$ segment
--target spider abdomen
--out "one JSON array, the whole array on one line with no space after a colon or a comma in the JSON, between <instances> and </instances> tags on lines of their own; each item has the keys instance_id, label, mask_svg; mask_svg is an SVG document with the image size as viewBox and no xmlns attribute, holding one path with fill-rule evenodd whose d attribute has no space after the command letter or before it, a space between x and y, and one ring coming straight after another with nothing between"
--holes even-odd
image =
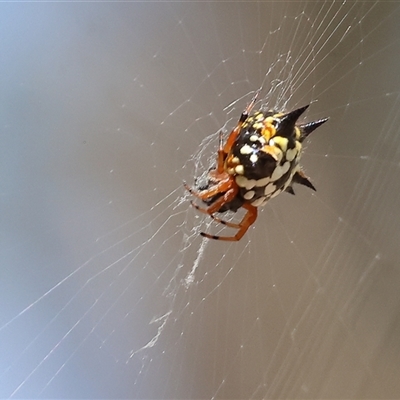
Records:
<instances>
[{"instance_id":1,"label":"spider abdomen","mask_svg":"<svg viewBox=\"0 0 400 400\"><path fill-rule=\"evenodd\" d=\"M293 125L290 130L285 127L280 127L280 114L257 112L246 120L232 148L231 155L227 157L227 170L235 176L235 181L239 188L239 196L256 207L264 205L270 198L274 197L289 187L295 174L299 169L298 165L301 153L300 132L299 128Z\"/></svg>"}]
</instances>

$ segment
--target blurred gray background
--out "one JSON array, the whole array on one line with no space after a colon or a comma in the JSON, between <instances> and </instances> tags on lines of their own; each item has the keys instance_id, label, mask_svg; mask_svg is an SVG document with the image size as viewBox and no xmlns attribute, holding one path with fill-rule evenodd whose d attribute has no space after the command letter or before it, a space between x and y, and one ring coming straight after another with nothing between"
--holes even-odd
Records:
<instances>
[{"instance_id":1,"label":"blurred gray background","mask_svg":"<svg viewBox=\"0 0 400 400\"><path fill-rule=\"evenodd\" d=\"M0 398L400 398L400 248L399 244L400 166L399 98L400 10L399 2L258 2L62 3L1 3L0 8L1 151L0 302ZM230 130L256 89L262 86L258 106L288 110L312 102L304 121L329 116L330 121L313 134L305 147L303 166L317 188L316 194L300 186L295 197L284 194L269 203L243 239L237 243L209 242L198 237L200 229L219 233L221 228L191 208L181 185L201 173L216 150L218 129Z\"/></svg>"}]
</instances>

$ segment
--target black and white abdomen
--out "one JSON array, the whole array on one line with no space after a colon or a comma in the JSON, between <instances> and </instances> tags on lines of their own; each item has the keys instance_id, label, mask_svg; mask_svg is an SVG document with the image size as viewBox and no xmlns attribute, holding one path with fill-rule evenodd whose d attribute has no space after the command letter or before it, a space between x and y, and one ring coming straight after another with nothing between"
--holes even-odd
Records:
<instances>
[{"instance_id":1,"label":"black and white abdomen","mask_svg":"<svg viewBox=\"0 0 400 400\"><path fill-rule=\"evenodd\" d=\"M292 181L293 177L299 169L299 161L301 150L301 143L293 137L288 138L280 136L274 136L267 141L265 137L261 134L261 130L248 129L248 131L242 132L234 146L232 152L233 156L232 161L237 165L235 168L235 180L239 188L240 197L251 204L256 207L262 206L271 198L276 196L283 191L288 189Z\"/></svg>"}]
</instances>

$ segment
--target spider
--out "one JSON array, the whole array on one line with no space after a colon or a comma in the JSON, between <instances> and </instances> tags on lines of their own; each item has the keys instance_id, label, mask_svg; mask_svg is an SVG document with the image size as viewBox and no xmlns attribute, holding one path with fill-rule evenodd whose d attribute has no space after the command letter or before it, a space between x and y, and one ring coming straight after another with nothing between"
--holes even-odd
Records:
<instances>
[{"instance_id":1,"label":"spider","mask_svg":"<svg viewBox=\"0 0 400 400\"><path fill-rule=\"evenodd\" d=\"M274 111L257 111L250 115L258 97L258 91L242 113L236 126L229 135L227 141L223 145L222 132L219 133L219 148L217 154L216 165L203 175L202 179L196 180L196 189L191 188L184 181L184 187L194 196L202 200L208 208L202 208L191 201L191 205L201 212L209 215L217 222L238 230L234 236L217 236L202 232L200 234L204 237L211 239L230 241L236 241L240 240L257 218L257 208L266 204L267 201L284 191L294 195L293 184L297 183L308 187L315 191L316 189L303 172L299 164L303 141L313 131L329 119L326 118L303 124L298 125L297 120L310 105L302 107L288 113L282 113ZM246 212L240 223L226 222L213 214L229 211L237 212L242 207Z\"/></svg>"}]
</instances>

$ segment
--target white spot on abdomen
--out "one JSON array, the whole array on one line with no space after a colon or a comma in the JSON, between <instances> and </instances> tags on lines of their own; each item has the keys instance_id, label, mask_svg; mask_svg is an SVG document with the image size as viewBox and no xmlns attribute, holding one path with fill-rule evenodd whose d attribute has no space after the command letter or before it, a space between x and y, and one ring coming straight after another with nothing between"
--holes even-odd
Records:
<instances>
[{"instance_id":1,"label":"white spot on abdomen","mask_svg":"<svg viewBox=\"0 0 400 400\"><path fill-rule=\"evenodd\" d=\"M247 200L250 200L254 197L255 193L255 191L251 190L247 192L242 196Z\"/></svg>"},{"instance_id":2,"label":"white spot on abdomen","mask_svg":"<svg viewBox=\"0 0 400 400\"><path fill-rule=\"evenodd\" d=\"M240 150L240 153L244 155L249 154L251 154L253 151L252 147L248 146L250 145L245 144Z\"/></svg>"},{"instance_id":3,"label":"white spot on abdomen","mask_svg":"<svg viewBox=\"0 0 400 400\"><path fill-rule=\"evenodd\" d=\"M296 157L297 153L297 149L295 148L291 149L288 149L286 153L286 159L289 161L291 161Z\"/></svg>"},{"instance_id":4,"label":"white spot on abdomen","mask_svg":"<svg viewBox=\"0 0 400 400\"><path fill-rule=\"evenodd\" d=\"M240 162L239 158L237 157L233 157L232 159L232 163L237 164L241 163Z\"/></svg>"},{"instance_id":5,"label":"white spot on abdomen","mask_svg":"<svg viewBox=\"0 0 400 400\"><path fill-rule=\"evenodd\" d=\"M261 144L261 145L265 145L266 143L266 142L265 138L261 136L262 137L258 137L260 138L258 139Z\"/></svg>"},{"instance_id":6,"label":"white spot on abdomen","mask_svg":"<svg viewBox=\"0 0 400 400\"><path fill-rule=\"evenodd\" d=\"M258 160L258 156L256 154L252 154L250 157L250 161L253 163L256 163Z\"/></svg>"},{"instance_id":7,"label":"white spot on abdomen","mask_svg":"<svg viewBox=\"0 0 400 400\"><path fill-rule=\"evenodd\" d=\"M275 181L279 179L289 170L290 166L290 161L289 163L288 161L284 163L283 166L277 166L273 172L271 177L271 181Z\"/></svg>"},{"instance_id":8,"label":"white spot on abdomen","mask_svg":"<svg viewBox=\"0 0 400 400\"><path fill-rule=\"evenodd\" d=\"M277 146L284 152L286 151L288 143L288 139L280 136L276 136L268 142L272 146Z\"/></svg>"},{"instance_id":9,"label":"white spot on abdomen","mask_svg":"<svg viewBox=\"0 0 400 400\"><path fill-rule=\"evenodd\" d=\"M251 203L254 207L258 207L263 204L263 203L266 199L265 197L261 197Z\"/></svg>"},{"instance_id":10,"label":"white spot on abdomen","mask_svg":"<svg viewBox=\"0 0 400 400\"><path fill-rule=\"evenodd\" d=\"M282 192L282 189L278 189L276 192L271 195L271 198L275 197Z\"/></svg>"},{"instance_id":11,"label":"white spot on abdomen","mask_svg":"<svg viewBox=\"0 0 400 400\"><path fill-rule=\"evenodd\" d=\"M256 182L254 179L247 179L246 177L239 175L240 176L236 176L235 179L236 182L239 187L245 188L248 190L250 190L255 186Z\"/></svg>"},{"instance_id":12,"label":"white spot on abdomen","mask_svg":"<svg viewBox=\"0 0 400 400\"><path fill-rule=\"evenodd\" d=\"M243 165L237 165L235 168L235 172L238 174L243 175L244 173L244 169Z\"/></svg>"},{"instance_id":13,"label":"white spot on abdomen","mask_svg":"<svg viewBox=\"0 0 400 400\"><path fill-rule=\"evenodd\" d=\"M264 194L267 195L271 194L272 193L276 190L276 186L272 183L271 183L267 185L264 190Z\"/></svg>"},{"instance_id":14,"label":"white spot on abdomen","mask_svg":"<svg viewBox=\"0 0 400 400\"><path fill-rule=\"evenodd\" d=\"M244 187L246 186L247 182L248 181L246 177L242 176L236 176L235 179L236 182L239 187Z\"/></svg>"},{"instance_id":15,"label":"white spot on abdomen","mask_svg":"<svg viewBox=\"0 0 400 400\"><path fill-rule=\"evenodd\" d=\"M256 186L258 187L262 187L267 185L271 180L271 178L270 177L267 177L260 179L256 181Z\"/></svg>"}]
</instances>

